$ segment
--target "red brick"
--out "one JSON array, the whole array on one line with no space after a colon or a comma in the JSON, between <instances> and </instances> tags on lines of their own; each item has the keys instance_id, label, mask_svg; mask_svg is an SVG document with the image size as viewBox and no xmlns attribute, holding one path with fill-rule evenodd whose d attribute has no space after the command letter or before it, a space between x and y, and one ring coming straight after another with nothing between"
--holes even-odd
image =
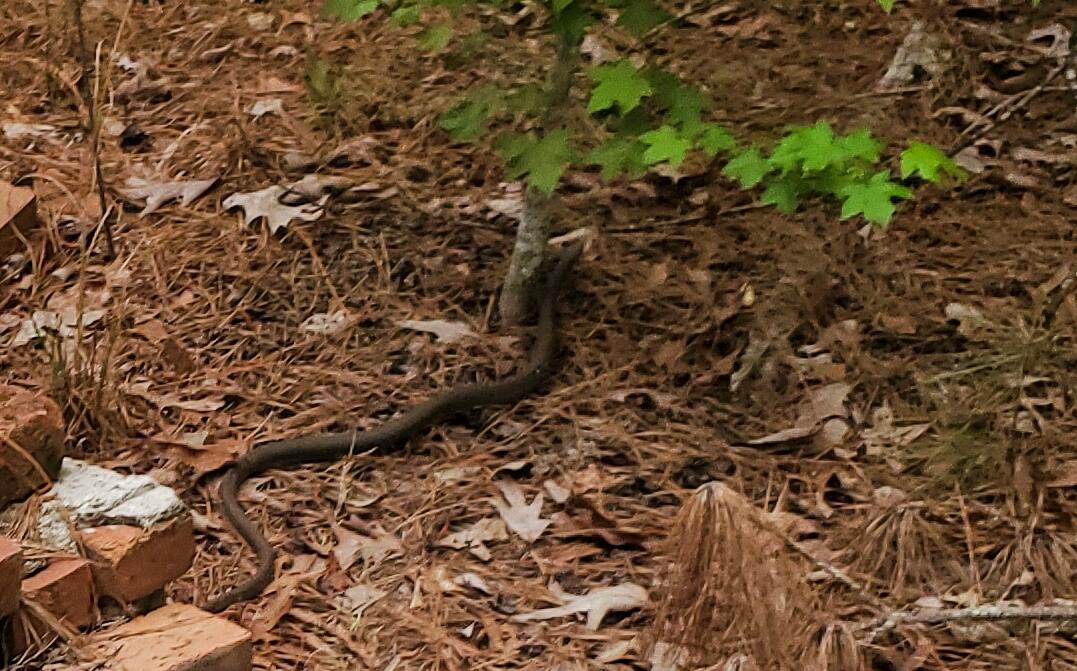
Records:
<instances>
[{"instance_id":1,"label":"red brick","mask_svg":"<svg viewBox=\"0 0 1077 671\"><path fill-rule=\"evenodd\" d=\"M99 596L109 596L127 604L154 593L176 578L181 576L190 568L195 552L195 544L192 521L189 515L185 515L147 529L133 526L113 525L90 528L80 532L87 555L93 562L93 572Z\"/></svg>"},{"instance_id":2,"label":"red brick","mask_svg":"<svg viewBox=\"0 0 1077 671\"><path fill-rule=\"evenodd\" d=\"M43 394L3 384L0 388L0 505L24 499L43 485L55 480L60 471L65 437L61 412L57 404Z\"/></svg>"},{"instance_id":3,"label":"red brick","mask_svg":"<svg viewBox=\"0 0 1077 671\"><path fill-rule=\"evenodd\" d=\"M23 567L23 556L21 547L18 543L0 536L0 618L11 615L17 611L20 603L20 595Z\"/></svg>"},{"instance_id":4,"label":"red brick","mask_svg":"<svg viewBox=\"0 0 1077 671\"><path fill-rule=\"evenodd\" d=\"M36 195L31 188L17 187L5 182L0 182L0 256L4 257L24 249L24 245L20 238L29 238L31 232L40 227L40 219L37 214Z\"/></svg>"},{"instance_id":5,"label":"red brick","mask_svg":"<svg viewBox=\"0 0 1077 671\"><path fill-rule=\"evenodd\" d=\"M249 671L252 663L251 632L226 619L185 604L171 604L113 629L96 634L89 650L99 662L104 662L104 671L143 671L150 669L157 671Z\"/></svg>"},{"instance_id":6,"label":"red brick","mask_svg":"<svg viewBox=\"0 0 1077 671\"><path fill-rule=\"evenodd\" d=\"M22 581L22 592L25 599L34 601L62 621L75 628L88 627L96 621L96 614L93 587L93 578L89 561L79 558L53 560L44 570Z\"/></svg>"}]
</instances>

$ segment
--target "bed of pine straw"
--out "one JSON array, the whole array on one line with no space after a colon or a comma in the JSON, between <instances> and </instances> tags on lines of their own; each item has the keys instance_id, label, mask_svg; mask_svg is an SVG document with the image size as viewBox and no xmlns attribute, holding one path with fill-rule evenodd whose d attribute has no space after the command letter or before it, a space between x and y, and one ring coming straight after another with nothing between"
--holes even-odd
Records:
<instances>
[{"instance_id":1,"label":"bed of pine straw","mask_svg":"<svg viewBox=\"0 0 1077 671\"><path fill-rule=\"evenodd\" d=\"M606 187L592 174L571 174L557 217L557 233L590 225L598 234L562 304L565 355L554 382L513 409L476 412L435 429L406 452L259 476L243 497L284 558L267 595L227 613L255 631L258 669L649 669L635 638L650 631L654 608L611 614L595 632L573 617L523 624L509 616L556 604L550 583L576 594L629 581L653 589L665 571L660 546L682 503L701 484L718 479L774 518L814 556L835 563L865 587L853 591L788 551L784 580L755 576L756 594L720 594L709 640L717 668L737 652L773 653L771 669L790 650L831 655L833 669L857 668L841 650L854 626L928 596L948 606L1049 603L1075 594L1074 471L1075 304L1067 298L1050 329L1038 325L1045 299L1073 270L1072 164L1018 164L1012 148L1050 149L1048 139L1077 130L1073 92L1052 87L986 137L1002 143L997 165L953 194L927 189L900 211L890 232L868 244L830 207L809 206L793 218L760 208L720 216L715 211L751 202L722 178L649 179ZM380 15L352 28L320 21L315 0L134 2L117 51L152 66L161 83L105 105L107 119L139 127L147 139L125 147L109 132L102 138L102 168L111 188L133 175L222 180L215 190L186 207L173 204L144 219L128 204L115 225L117 260L80 254L80 238L99 216L90 156L69 86L78 70L75 33L57 3L19 1L0 7L0 55L5 121L54 124L58 140L0 140L0 177L33 180L54 250L29 266L5 269L4 312L18 316L79 295L108 311L77 356L37 345L3 349L5 382L53 388L68 414L71 453L107 466L150 474L183 492L199 522L195 568L171 589L170 599L198 603L250 573L252 561L215 509L213 469L262 440L376 422L450 384L507 374L522 360L528 329L508 329L494 317L498 284L511 248L513 222L486 207L504 194L495 157L447 142L433 118L494 59L529 69L540 43L523 9L513 21L485 20L486 29L528 37L493 41L460 64L421 54ZM825 116L840 128L864 124L895 143L914 137L951 147L966 121L934 111L965 104L1007 64L1049 70L1019 46L1029 28L1076 17L1067 3L943 3L920 9L955 50L951 70L933 86L885 96L870 93L914 16L906 6L887 18L868 0L836 6L742 0L697 15L702 25L658 41L686 78L709 85L730 128L749 135ZM860 651L878 669L1077 669L1073 638L1057 625L1020 622L900 627ZM332 200L325 216L274 237L219 204L227 195L300 178L309 171L288 168L289 151L324 159L355 138L350 163L321 169L362 187L358 198ZM551 527L532 545L513 535L488 543L489 561L436 543L449 533L495 515L496 481L516 482L531 501L549 480L577 495L574 503L544 502ZM750 448L746 441L794 426L803 400L835 381L848 383L849 433L836 449L809 438ZM306 46L349 68L342 108L332 124L320 126L302 86ZM86 37L109 55L126 1L86 2ZM394 325L401 319L458 319L481 335L451 344ZM298 329L312 314L346 310L350 326L334 337ZM772 344L735 394L729 378L750 340ZM357 616L340 606L339 595L359 584L385 593ZM949 302L977 307L986 323L960 328L943 313ZM254 120L244 111L258 99L281 97L285 113ZM713 541L728 554L764 552L750 536ZM127 75L108 67L100 85L114 94ZM61 646L21 667L67 662ZM790 599L785 613L762 608L779 591ZM275 18L270 29L251 27L247 18L267 11Z\"/></svg>"}]
</instances>

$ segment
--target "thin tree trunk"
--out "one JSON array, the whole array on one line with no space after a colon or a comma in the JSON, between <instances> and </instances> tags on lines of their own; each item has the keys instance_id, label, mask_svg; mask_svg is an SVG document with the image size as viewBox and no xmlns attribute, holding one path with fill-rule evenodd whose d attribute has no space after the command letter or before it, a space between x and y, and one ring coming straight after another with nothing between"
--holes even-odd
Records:
<instances>
[{"instance_id":1,"label":"thin tree trunk","mask_svg":"<svg viewBox=\"0 0 1077 671\"><path fill-rule=\"evenodd\" d=\"M499 311L506 323L517 324L525 319L530 309L536 273L543 259L550 231L550 220L549 207L551 198L538 189L528 186L525 190L523 207L510 263L499 299ZM550 90L540 128L541 132L548 132L561 120L570 95L573 78L579 66L579 46L562 39L558 46L557 57L549 77Z\"/></svg>"},{"instance_id":2,"label":"thin tree trunk","mask_svg":"<svg viewBox=\"0 0 1077 671\"><path fill-rule=\"evenodd\" d=\"M499 309L504 320L509 323L516 324L522 321L529 312L536 273L543 259L549 236L549 197L539 190L528 187L524 194L524 203L510 263L500 296Z\"/></svg>"}]
</instances>

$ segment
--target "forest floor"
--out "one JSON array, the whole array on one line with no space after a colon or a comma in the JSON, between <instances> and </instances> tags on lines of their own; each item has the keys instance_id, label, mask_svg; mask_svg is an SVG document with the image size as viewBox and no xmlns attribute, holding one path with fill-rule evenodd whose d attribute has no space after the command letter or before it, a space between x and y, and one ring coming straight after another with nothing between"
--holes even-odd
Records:
<instances>
[{"instance_id":1,"label":"forest floor","mask_svg":"<svg viewBox=\"0 0 1077 671\"><path fill-rule=\"evenodd\" d=\"M556 234L590 226L595 237L561 303L563 348L557 375L542 391L510 409L478 412L435 428L404 451L260 476L243 489L248 511L282 552L277 579L264 596L227 613L256 632L256 666L268 669L669 669L638 642L655 616L651 606L609 614L595 630L573 615L521 622L512 617L563 603L558 597L629 583L654 591L666 566L661 546L683 502L703 483L718 480L770 515L810 556L838 567L862 586L853 590L800 555L792 558L812 587L812 626L731 639L746 616L731 609L715 626L712 662L771 644L834 652L855 637L866 669L1077 669L1073 629L1035 620L900 626L867 643L856 627L902 608L1064 604L1077 595L1077 300L1073 295L1077 166L1076 56L1058 57L1034 31L1077 26L1074 3L971 0L905 5L886 15L870 0L849 3L733 0L696 13L655 44L663 63L714 96L716 119L740 137L771 141L788 125L827 120L840 130L865 127L896 148L916 138L953 150L967 146L979 169L957 188L922 187L885 231L871 231L825 202L806 203L794 216L751 206L754 195L704 172L605 184L593 173L570 173L556 212ZM56 3L7 2L0 10L4 124L42 124L0 137L0 177L35 188L52 251L3 268L4 382L51 389L65 406L71 453L107 466L149 474L180 490L197 515L199 550L193 571L168 596L197 604L250 574L253 558L221 518L213 494L220 467L258 442L320 430L367 427L451 384L509 374L523 359L529 331L498 323L495 298L513 243L512 190L495 155L448 141L435 115L488 74L540 71L548 50L529 11L473 19L504 38L433 56L414 48L414 29L395 29L380 12L352 25L322 21L315 0L136 2L117 37L128 2L105 0L85 4L86 42L123 58L105 69L101 162L110 198L123 203L127 181L219 180L208 194L140 216L141 203L126 203L114 224L116 259L81 251L101 212L76 89L78 40ZM316 171L352 188L314 221L296 221L275 234L222 205L229 195L293 182ZM940 72L886 93L875 88L915 21L940 39L948 55ZM14 336L34 310L87 314L85 344L58 348ZM340 108L329 118L316 113L303 82L308 49L343 70ZM531 543L501 525L496 503L517 493L540 502L549 526ZM474 334L449 343L398 323L441 319L468 325Z\"/></svg>"}]
</instances>

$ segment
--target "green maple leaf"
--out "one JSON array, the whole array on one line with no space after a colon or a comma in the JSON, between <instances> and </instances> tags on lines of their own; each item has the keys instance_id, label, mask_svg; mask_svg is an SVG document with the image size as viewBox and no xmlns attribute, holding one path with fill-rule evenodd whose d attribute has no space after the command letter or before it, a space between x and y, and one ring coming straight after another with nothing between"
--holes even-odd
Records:
<instances>
[{"instance_id":1,"label":"green maple leaf","mask_svg":"<svg viewBox=\"0 0 1077 671\"><path fill-rule=\"evenodd\" d=\"M495 112L500 110L504 97L500 90L492 86L484 86L470 93L464 100L440 115L438 123L441 128L449 133L454 142L467 142L473 140L486 128L488 120Z\"/></svg>"},{"instance_id":2,"label":"green maple leaf","mask_svg":"<svg viewBox=\"0 0 1077 671\"><path fill-rule=\"evenodd\" d=\"M731 151L736 148L736 142L733 136L724 128L715 124L704 124L700 133L696 141L699 147L706 153L711 156L715 155L720 151Z\"/></svg>"},{"instance_id":3,"label":"green maple leaf","mask_svg":"<svg viewBox=\"0 0 1077 671\"><path fill-rule=\"evenodd\" d=\"M676 168L680 166L688 152L693 146L692 141L681 136L677 129L667 124L657 129L641 135L640 139L647 147L643 154L643 160L646 164L651 165L667 161L672 167Z\"/></svg>"},{"instance_id":4,"label":"green maple leaf","mask_svg":"<svg viewBox=\"0 0 1077 671\"><path fill-rule=\"evenodd\" d=\"M421 17L421 7L417 5L407 5L399 7L392 12L390 20L395 25L401 27L405 27L417 24Z\"/></svg>"},{"instance_id":5,"label":"green maple leaf","mask_svg":"<svg viewBox=\"0 0 1077 671\"><path fill-rule=\"evenodd\" d=\"M568 142L568 132L564 130L556 130L539 139L529 135L520 135L514 136L503 142L501 148L503 156L509 164L508 173L514 179L526 175L530 185L548 194L552 193L565 169L573 158L573 152Z\"/></svg>"},{"instance_id":6,"label":"green maple leaf","mask_svg":"<svg viewBox=\"0 0 1077 671\"><path fill-rule=\"evenodd\" d=\"M645 72L645 76L650 84L653 92L653 99L659 108L666 110L666 119L668 123L680 125L687 132L694 130L701 124L701 114L711 103L700 90L683 82L673 74L659 67L651 67Z\"/></svg>"},{"instance_id":7,"label":"green maple leaf","mask_svg":"<svg viewBox=\"0 0 1077 671\"><path fill-rule=\"evenodd\" d=\"M469 3L469 0L429 0L429 3L434 6L444 7L448 9L451 14L455 15Z\"/></svg>"},{"instance_id":8,"label":"green maple leaf","mask_svg":"<svg viewBox=\"0 0 1077 671\"><path fill-rule=\"evenodd\" d=\"M657 26L669 20L673 17L653 0L625 0L619 7L618 24L622 26L635 37L641 37Z\"/></svg>"},{"instance_id":9,"label":"green maple leaf","mask_svg":"<svg viewBox=\"0 0 1077 671\"><path fill-rule=\"evenodd\" d=\"M868 129L858 129L845 136L838 139L837 144L844 157L861 159L870 163L877 163L880 157L883 145L873 137Z\"/></svg>"},{"instance_id":10,"label":"green maple leaf","mask_svg":"<svg viewBox=\"0 0 1077 671\"><path fill-rule=\"evenodd\" d=\"M776 206L783 213L790 214L796 211L799 199L805 189L804 181L794 174L773 180L770 182L761 197L762 203Z\"/></svg>"},{"instance_id":11,"label":"green maple leaf","mask_svg":"<svg viewBox=\"0 0 1077 671\"><path fill-rule=\"evenodd\" d=\"M844 187L840 194L844 201L840 218L845 219L861 213L867 221L886 226L896 210L892 199L906 199L913 196L913 192L908 188L890 181L890 175L888 169L874 174L868 181L852 183Z\"/></svg>"},{"instance_id":12,"label":"green maple leaf","mask_svg":"<svg viewBox=\"0 0 1077 671\"><path fill-rule=\"evenodd\" d=\"M556 15L561 14L565 8L569 6L575 0L552 0L551 5L552 12Z\"/></svg>"},{"instance_id":13,"label":"green maple leaf","mask_svg":"<svg viewBox=\"0 0 1077 671\"><path fill-rule=\"evenodd\" d=\"M635 138L617 137L608 140L592 150L588 155L587 159L589 163L601 166L601 175L604 181L609 181L624 173L634 179L644 175L647 166L642 159L647 146Z\"/></svg>"},{"instance_id":14,"label":"green maple leaf","mask_svg":"<svg viewBox=\"0 0 1077 671\"><path fill-rule=\"evenodd\" d=\"M866 174L858 170L838 169L831 167L814 176L812 180L813 187L816 191L833 195L840 196L843 190L851 184L864 182L867 178Z\"/></svg>"},{"instance_id":15,"label":"green maple leaf","mask_svg":"<svg viewBox=\"0 0 1077 671\"><path fill-rule=\"evenodd\" d=\"M642 99L652 94L651 85L629 61L622 60L596 67L591 71L591 78L595 84L587 108L588 112L592 114L606 110L617 109L622 116L638 107Z\"/></svg>"},{"instance_id":16,"label":"green maple leaf","mask_svg":"<svg viewBox=\"0 0 1077 671\"><path fill-rule=\"evenodd\" d=\"M877 0L879 5L888 13L891 12L895 4L896 0Z\"/></svg>"},{"instance_id":17,"label":"green maple leaf","mask_svg":"<svg viewBox=\"0 0 1077 671\"><path fill-rule=\"evenodd\" d=\"M446 48L452 38L453 32L453 28L451 24L442 23L440 24L432 24L425 27L416 38L418 46L426 51L437 52Z\"/></svg>"},{"instance_id":18,"label":"green maple leaf","mask_svg":"<svg viewBox=\"0 0 1077 671\"><path fill-rule=\"evenodd\" d=\"M505 106L515 112L526 113L533 113L537 110L541 110L547 99L547 94L541 85L535 84L523 84L510 92L504 99Z\"/></svg>"},{"instance_id":19,"label":"green maple leaf","mask_svg":"<svg viewBox=\"0 0 1077 671\"><path fill-rule=\"evenodd\" d=\"M748 189L757 185L771 170L771 166L756 147L752 147L739 154L727 163L722 172L728 177L738 180L744 189Z\"/></svg>"},{"instance_id":20,"label":"green maple leaf","mask_svg":"<svg viewBox=\"0 0 1077 671\"><path fill-rule=\"evenodd\" d=\"M821 171L833 162L841 160L842 154L840 147L836 145L834 132L826 121L819 121L814 126L796 128L781 140L769 159L772 164L786 174L798 169L804 173Z\"/></svg>"},{"instance_id":21,"label":"green maple leaf","mask_svg":"<svg viewBox=\"0 0 1077 671\"><path fill-rule=\"evenodd\" d=\"M655 125L651 116L641 105L622 117L609 117L607 121L610 130L619 135L628 136L626 135L638 136L653 129Z\"/></svg>"},{"instance_id":22,"label":"green maple leaf","mask_svg":"<svg viewBox=\"0 0 1077 671\"><path fill-rule=\"evenodd\" d=\"M449 133L454 142L467 142L475 139L485 127L488 116L488 110L484 105L471 101L465 101L443 113L438 119L438 123L441 128Z\"/></svg>"},{"instance_id":23,"label":"green maple leaf","mask_svg":"<svg viewBox=\"0 0 1077 671\"><path fill-rule=\"evenodd\" d=\"M940 172L958 179L965 177L964 171L958 166L947 155L937 148L929 144L921 142L913 142L900 156L901 177L905 179L917 173L924 179L933 183L939 183L942 179Z\"/></svg>"},{"instance_id":24,"label":"green maple leaf","mask_svg":"<svg viewBox=\"0 0 1077 671\"><path fill-rule=\"evenodd\" d=\"M329 18L333 18L345 21L355 21L375 11L379 4L378 0L325 0L323 7L323 15Z\"/></svg>"}]
</instances>

